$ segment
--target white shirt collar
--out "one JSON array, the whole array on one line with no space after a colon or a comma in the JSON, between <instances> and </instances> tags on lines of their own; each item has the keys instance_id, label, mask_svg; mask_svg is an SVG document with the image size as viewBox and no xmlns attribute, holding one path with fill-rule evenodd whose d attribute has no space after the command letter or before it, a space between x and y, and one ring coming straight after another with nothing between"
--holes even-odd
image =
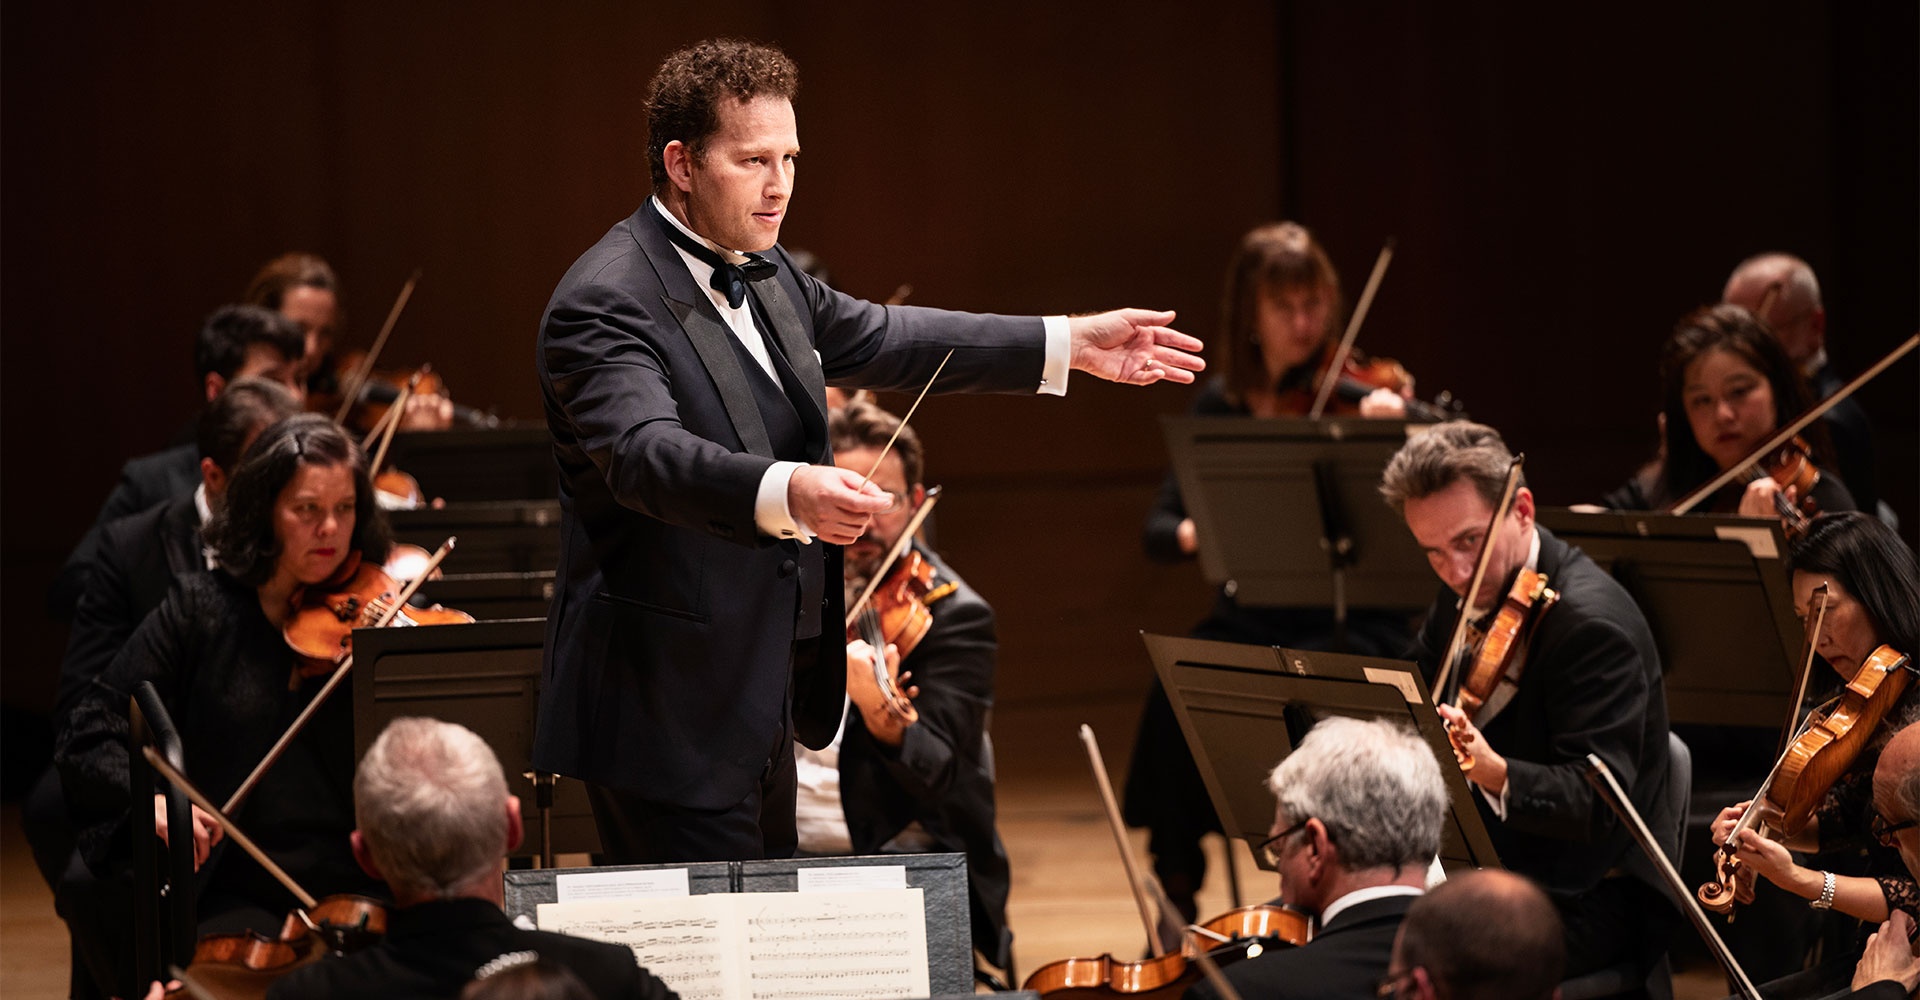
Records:
<instances>
[{"instance_id":1,"label":"white shirt collar","mask_svg":"<svg viewBox=\"0 0 1920 1000\"><path fill-rule=\"evenodd\" d=\"M1397 885L1381 885L1355 890L1337 899L1323 909L1319 917L1319 927L1324 928L1329 924L1344 910L1354 905L1378 899L1402 896L1415 896L1423 894L1425 890L1420 887Z\"/></svg>"},{"instance_id":2,"label":"white shirt collar","mask_svg":"<svg viewBox=\"0 0 1920 1000\"><path fill-rule=\"evenodd\" d=\"M1828 364L1828 356L1823 346L1801 366L1803 373L1806 377L1811 378L1819 373Z\"/></svg>"},{"instance_id":3,"label":"white shirt collar","mask_svg":"<svg viewBox=\"0 0 1920 1000\"><path fill-rule=\"evenodd\" d=\"M210 521L212 516L204 481L196 487L192 497L198 514L198 524L203 527ZM203 542L201 550L207 570L217 569L218 563L216 551L213 546Z\"/></svg>"}]
</instances>

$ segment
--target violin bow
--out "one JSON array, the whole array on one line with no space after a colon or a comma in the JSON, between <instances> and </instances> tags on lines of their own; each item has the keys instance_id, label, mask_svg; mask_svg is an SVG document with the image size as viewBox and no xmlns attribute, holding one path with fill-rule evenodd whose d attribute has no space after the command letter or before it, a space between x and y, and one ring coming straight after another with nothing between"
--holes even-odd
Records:
<instances>
[{"instance_id":1,"label":"violin bow","mask_svg":"<svg viewBox=\"0 0 1920 1000\"><path fill-rule=\"evenodd\" d=\"M352 408L358 401L378 357L406 306L422 273L417 266L409 279L405 282L372 346L359 365L350 376L348 384L343 387L341 406L334 420L343 424Z\"/></svg>"},{"instance_id":2,"label":"violin bow","mask_svg":"<svg viewBox=\"0 0 1920 1000\"><path fill-rule=\"evenodd\" d=\"M369 475L377 475L386 459L389 448L402 421L405 407L424 373L423 369L414 372L389 406L388 413L383 417L384 425L381 429L379 445L368 465Z\"/></svg>"},{"instance_id":3,"label":"violin bow","mask_svg":"<svg viewBox=\"0 0 1920 1000\"><path fill-rule=\"evenodd\" d=\"M322 687L229 798L223 810L229 813L236 811L258 782L284 752L286 748L344 679L354 662L350 652L340 663ZM406 606L413 595L455 546L456 538L450 537L429 559L416 577L405 585L393 602L370 627L386 628Z\"/></svg>"},{"instance_id":4,"label":"violin bow","mask_svg":"<svg viewBox=\"0 0 1920 1000\"><path fill-rule=\"evenodd\" d=\"M303 907L312 909L318 902L246 835L231 819L226 812L217 807L195 786L169 763L164 756L149 745L142 747L142 753L155 770L186 795L192 802L219 822L227 835L296 897ZM191 835L191 831L170 831L170 836Z\"/></svg>"},{"instance_id":5,"label":"violin bow","mask_svg":"<svg viewBox=\"0 0 1920 1000\"><path fill-rule=\"evenodd\" d=\"M1660 873L1670 893L1679 899L1683 908L1742 996L1748 1000L1762 1000L1761 995L1706 917L1698 902L1689 891L1612 772L1598 755L1588 753L1585 777L1627 827L1635 840Z\"/></svg>"},{"instance_id":6,"label":"violin bow","mask_svg":"<svg viewBox=\"0 0 1920 1000\"><path fill-rule=\"evenodd\" d=\"M1219 965L1211 958L1209 946L1192 948L1193 959L1199 966L1204 976L1223 1000L1243 1000L1237 990L1221 971ZM1167 896L1158 880L1149 874L1147 880L1148 885L1153 891L1156 903L1165 914L1179 912ZM1215 939L1220 944L1230 943L1233 939L1190 922L1184 929L1191 935ZM1232 844L1227 842L1227 849L1231 850Z\"/></svg>"},{"instance_id":7,"label":"violin bow","mask_svg":"<svg viewBox=\"0 0 1920 1000\"><path fill-rule=\"evenodd\" d=\"M904 416L900 420L898 426L881 450L872 467L863 479L862 486L871 481L900 435L939 376L957 348L949 350Z\"/></svg>"},{"instance_id":8,"label":"violin bow","mask_svg":"<svg viewBox=\"0 0 1920 1000\"><path fill-rule=\"evenodd\" d=\"M1389 238L1382 247L1369 278L1358 301L1330 365L1321 381L1315 401L1307 416L1316 421L1321 417L1334 389L1339 382L1340 375L1392 257L1395 241Z\"/></svg>"},{"instance_id":9,"label":"violin bow","mask_svg":"<svg viewBox=\"0 0 1920 1000\"><path fill-rule=\"evenodd\" d=\"M1460 610L1444 657L1441 662L1432 690L1436 695L1436 703L1453 700L1448 685L1452 680L1456 662L1462 652L1467 624L1473 610L1473 601L1484 582L1498 528L1510 511L1516 494L1525 458L1524 452L1513 456L1508 470L1501 500L1495 509L1483 539L1469 587L1460 602Z\"/></svg>"},{"instance_id":10,"label":"violin bow","mask_svg":"<svg viewBox=\"0 0 1920 1000\"><path fill-rule=\"evenodd\" d=\"M859 597L849 608L844 625L852 628L858 616L866 607L879 584L907 550L941 494L942 486L929 487L920 505L877 569L871 576Z\"/></svg>"},{"instance_id":11,"label":"violin bow","mask_svg":"<svg viewBox=\"0 0 1920 1000\"><path fill-rule=\"evenodd\" d=\"M1148 900L1124 825L1097 740L1090 726L1082 724L1079 729L1079 736L1085 747L1090 765L1133 893L1153 955L1156 959L1166 953L1149 910Z\"/></svg>"},{"instance_id":12,"label":"violin bow","mask_svg":"<svg viewBox=\"0 0 1920 1000\"><path fill-rule=\"evenodd\" d=\"M1774 435L1719 475L1673 505L1668 513L1685 514L1722 488L1743 475L1754 462L1778 448L1854 393L1920 344L1920 333L1916 333L1896 347L1873 365L1832 394L1783 427Z\"/></svg>"}]
</instances>

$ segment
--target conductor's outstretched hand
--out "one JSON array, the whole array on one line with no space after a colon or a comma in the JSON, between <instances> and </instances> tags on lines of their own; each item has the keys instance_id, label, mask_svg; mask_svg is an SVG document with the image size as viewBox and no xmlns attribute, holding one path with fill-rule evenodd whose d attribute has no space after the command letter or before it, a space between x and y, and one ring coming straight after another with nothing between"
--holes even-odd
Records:
<instances>
[{"instance_id":1,"label":"conductor's outstretched hand","mask_svg":"<svg viewBox=\"0 0 1920 1000\"><path fill-rule=\"evenodd\" d=\"M1106 380L1142 386L1164 380L1182 383L1194 382L1194 373L1203 370L1206 362L1195 354L1203 348L1202 342L1165 325L1175 319L1175 313L1122 308L1099 314L1070 317L1071 367Z\"/></svg>"}]
</instances>

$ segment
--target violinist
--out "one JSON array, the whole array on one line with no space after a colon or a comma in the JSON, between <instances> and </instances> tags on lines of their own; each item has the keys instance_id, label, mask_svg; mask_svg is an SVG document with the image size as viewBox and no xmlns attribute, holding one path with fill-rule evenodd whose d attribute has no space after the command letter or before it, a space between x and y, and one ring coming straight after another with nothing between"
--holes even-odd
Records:
<instances>
[{"instance_id":1,"label":"violinist","mask_svg":"<svg viewBox=\"0 0 1920 1000\"><path fill-rule=\"evenodd\" d=\"M1879 842L1896 849L1909 876L1920 880L1920 726L1909 725L1894 736L1885 748L1874 770L1872 800ZM1849 997L1882 1000L1911 996L1920 986L1920 958L1916 958L1912 942L1916 921L1906 910L1896 908L1868 939L1852 977Z\"/></svg>"},{"instance_id":2,"label":"violinist","mask_svg":"<svg viewBox=\"0 0 1920 1000\"><path fill-rule=\"evenodd\" d=\"M987 723L992 706L997 647L993 609L926 544L915 540L907 551L930 564L931 576L905 593L931 613L931 624L904 657L891 642L884 652L912 701L917 719L909 722L887 708L872 668L873 650L862 640L848 643L847 710L839 740L818 752L795 743L798 792L797 822L800 853L814 855L953 851L967 854L972 937L976 950L992 967L1007 971L1011 962L1011 936L1004 911L1009 884L1008 859L995 827L995 798ZM923 448L913 428L869 401L854 401L830 416L829 431L837 465L865 476L897 429L900 433L872 480L895 500L892 508L875 515L867 533L844 550L849 607L863 591L925 497ZM888 567L887 579L903 579L904 568Z\"/></svg>"},{"instance_id":3,"label":"violinist","mask_svg":"<svg viewBox=\"0 0 1920 1000\"><path fill-rule=\"evenodd\" d=\"M62 882L60 907L101 991L130 996L131 956L124 953L131 909L131 824L151 824L160 838L191 837L202 880L197 899L202 932L279 929L295 899L255 863L213 854L224 833L210 816L195 809L193 830L168 830L159 797L128 786L128 696L141 681L153 681L179 728L192 778L212 796L227 798L308 703L324 679L306 677L283 632L303 588L326 582L357 557L382 561L389 546L386 522L374 505L364 454L336 424L317 414L300 414L269 427L248 448L228 483L226 502L205 529L219 568L179 579L165 600L142 622L105 672L78 696L57 737L55 757L77 829L82 864ZM343 691L326 701L234 816L295 880L318 895L379 890L351 857L352 697Z\"/></svg>"},{"instance_id":4,"label":"violinist","mask_svg":"<svg viewBox=\"0 0 1920 1000\"><path fill-rule=\"evenodd\" d=\"M300 330L270 311L250 306L223 306L205 321L195 339L196 398L209 405L232 380L252 377L278 382L300 395L298 372L304 344ZM92 527L69 556L49 591L49 613L63 621L71 616L100 544L100 533L108 522L145 510L167 500L193 492L201 479L193 429L185 431L182 441L166 449L127 461L116 485L101 508Z\"/></svg>"},{"instance_id":5,"label":"violinist","mask_svg":"<svg viewBox=\"0 0 1920 1000\"><path fill-rule=\"evenodd\" d=\"M1819 799L1810 821L1783 844L1751 830L1742 832L1737 858L1759 876L1814 906L1871 922L1884 921L1894 907L1920 915L1920 891L1890 842L1876 838L1871 782L1876 760L1892 734L1920 719L1920 688L1909 683L1885 709L1863 748ZM1876 650L1884 646L1903 654L1920 644L1920 574L1912 553L1891 529L1865 513L1851 512L1818 518L1791 549L1795 609L1810 616L1817 587L1826 586L1826 609L1815 651L1842 683L1854 679ZM1723 809L1712 826L1713 841L1720 845L1751 802ZM1828 872L1847 862L1840 852L1864 847L1868 850L1863 877ZM1846 970L1842 965L1813 970L1812 977L1829 984L1844 981ZM1809 860L1827 870L1802 866L1790 852L1798 850L1825 856ZM1823 705L1837 691L1816 698Z\"/></svg>"},{"instance_id":6,"label":"violinist","mask_svg":"<svg viewBox=\"0 0 1920 1000\"><path fill-rule=\"evenodd\" d=\"M1602 501L1611 510L1665 510L1717 475L1743 461L1784 424L1811 407L1813 401L1805 381L1764 325L1739 306L1722 305L1700 308L1682 319L1663 346L1660 370L1664 402L1661 416L1665 453ZM1779 519L1773 494L1782 492L1806 514L1856 509L1850 493L1823 463L1826 452L1823 429L1816 425L1805 436L1812 446L1815 479L1809 496L1764 474L1728 487L1695 510Z\"/></svg>"},{"instance_id":7,"label":"violinist","mask_svg":"<svg viewBox=\"0 0 1920 1000\"><path fill-rule=\"evenodd\" d=\"M1728 278L1721 300L1756 313L1808 381L1815 400L1822 400L1838 391L1845 382L1826 353L1827 319L1818 278L1808 263L1796 256L1779 252L1756 255L1740 263ZM1871 420L1857 399L1843 400L1820 419L1833 445L1837 472L1861 510L1876 512L1879 507ZM1892 515L1889 507L1883 518Z\"/></svg>"},{"instance_id":8,"label":"violinist","mask_svg":"<svg viewBox=\"0 0 1920 1000\"><path fill-rule=\"evenodd\" d=\"M1560 598L1535 621L1530 635L1472 719L1449 703L1439 709L1475 762L1465 775L1479 793L1475 801L1504 866L1537 881L1553 900L1565 924L1570 978L1630 960L1643 978L1665 948L1666 930L1679 916L1629 834L1583 778L1586 754L1598 754L1619 776L1656 831L1676 837L1680 818L1665 804L1669 765L1667 712L1656 647L1646 620L1624 589L1582 552L1535 524L1533 494L1522 484L1506 517L1493 528L1487 571L1479 593L1466 595L1492 516L1502 499L1512 456L1496 431L1482 425L1459 422L1434 425L1405 444L1384 471L1379 492L1403 519L1444 585L1428 613L1413 655L1431 679L1463 608L1476 622L1501 606L1523 567L1544 575Z\"/></svg>"},{"instance_id":9,"label":"violinist","mask_svg":"<svg viewBox=\"0 0 1920 1000\"><path fill-rule=\"evenodd\" d=\"M245 302L273 310L298 323L306 334L306 360L302 367L305 386L316 406L325 405L329 412L339 401L343 372L350 367L350 358L336 350L335 338L344 320L337 277L327 261L314 254L291 252L269 260L250 282L244 296ZM447 396L437 393L416 393L407 399L401 430L446 430L453 424L454 406Z\"/></svg>"},{"instance_id":10,"label":"violinist","mask_svg":"<svg viewBox=\"0 0 1920 1000\"><path fill-rule=\"evenodd\" d=\"M1269 839L1259 848L1280 874L1281 902L1318 918L1318 928L1306 945L1272 951L1224 967L1223 974L1241 996L1271 998L1369 997L1388 968L1396 934L1409 908L1425 889L1428 872L1440 848L1441 827L1448 813L1448 792L1429 746L1411 732L1388 721L1333 717L1317 723L1271 774L1267 783L1277 801ZM1188 1000L1213 1000L1218 995L1204 979L1188 991Z\"/></svg>"},{"instance_id":11,"label":"violinist","mask_svg":"<svg viewBox=\"0 0 1920 1000\"><path fill-rule=\"evenodd\" d=\"M1313 401L1315 381L1331 361L1342 319L1340 278L1324 248L1308 229L1294 222L1259 225L1243 236L1230 263L1224 293L1219 374L1208 381L1192 405L1194 415L1305 416ZM1222 831L1167 697L1156 679L1144 707L1124 793L1126 822L1149 829L1155 875L1187 921L1196 917L1194 899L1207 871L1201 837ZM1190 633L1199 638L1307 649L1332 649L1336 644L1333 612L1328 609L1243 608L1225 589L1217 592L1210 614ZM1173 471L1169 471L1146 521L1142 540L1148 557L1163 564L1193 559L1199 543ZM1348 614L1348 650L1386 656L1401 651L1412 636L1405 616L1361 607ZM1404 397L1394 388L1373 390L1356 405L1335 395L1327 412L1381 418L1405 417ZM1396 388L1412 392L1409 378Z\"/></svg>"},{"instance_id":12,"label":"violinist","mask_svg":"<svg viewBox=\"0 0 1920 1000\"><path fill-rule=\"evenodd\" d=\"M176 578L211 570L201 539L202 526L223 503L226 483L247 445L266 427L299 411L297 399L279 383L253 378L232 381L200 416L198 445L200 485L194 490L107 525L77 607L62 663L54 716L56 729L72 705L106 669L140 622L162 601ZM56 771L49 769L30 795L22 812L23 828L50 888L56 888L75 845Z\"/></svg>"},{"instance_id":13,"label":"violinist","mask_svg":"<svg viewBox=\"0 0 1920 1000\"><path fill-rule=\"evenodd\" d=\"M426 718L394 719L368 749L353 778L352 796L357 825L351 834L351 851L361 866L387 883L395 903L383 939L350 955L325 957L276 979L265 994L272 1000L351 997L454 997L483 970L512 956L543 960L572 973L588 987L590 996L612 1000L662 1000L675 994L636 963L631 948L515 926L504 913L503 859L524 836L519 799L508 791L499 759L479 736L459 725Z\"/></svg>"}]
</instances>

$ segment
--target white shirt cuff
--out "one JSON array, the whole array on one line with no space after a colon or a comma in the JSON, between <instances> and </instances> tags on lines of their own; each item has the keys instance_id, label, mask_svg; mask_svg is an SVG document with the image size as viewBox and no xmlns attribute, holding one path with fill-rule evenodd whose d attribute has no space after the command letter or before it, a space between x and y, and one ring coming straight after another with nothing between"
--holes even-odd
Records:
<instances>
[{"instance_id":1,"label":"white shirt cuff","mask_svg":"<svg viewBox=\"0 0 1920 1000\"><path fill-rule=\"evenodd\" d=\"M805 463L778 460L770 466L764 474L756 496L754 517L756 526L762 533L777 538L797 538L804 544L809 543L816 534L809 527L798 523L793 516L787 502L788 489L792 474Z\"/></svg>"},{"instance_id":2,"label":"white shirt cuff","mask_svg":"<svg viewBox=\"0 0 1920 1000\"><path fill-rule=\"evenodd\" d=\"M1508 799L1511 787L1510 779L1497 795L1486 790L1483 786L1475 785L1500 820L1505 821L1508 816Z\"/></svg>"},{"instance_id":3,"label":"white shirt cuff","mask_svg":"<svg viewBox=\"0 0 1920 1000\"><path fill-rule=\"evenodd\" d=\"M1037 391L1042 394L1065 395L1071 366L1071 343L1068 317L1060 315L1042 317L1045 339L1045 358L1041 381Z\"/></svg>"}]
</instances>

